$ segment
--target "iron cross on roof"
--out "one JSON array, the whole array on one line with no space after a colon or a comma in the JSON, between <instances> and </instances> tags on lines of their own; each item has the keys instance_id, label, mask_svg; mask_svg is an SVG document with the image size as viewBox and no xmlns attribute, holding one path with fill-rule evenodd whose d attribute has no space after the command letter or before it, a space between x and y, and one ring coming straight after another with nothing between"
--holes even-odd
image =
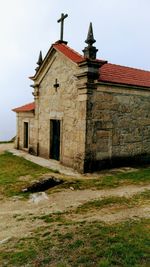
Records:
<instances>
[{"instance_id":1,"label":"iron cross on roof","mask_svg":"<svg viewBox=\"0 0 150 267\"><path fill-rule=\"evenodd\" d=\"M68 15L69 14L64 15L62 12L61 17L61 18L56 22L61 23L61 28L60 37L60 41L63 41L63 37L64 27L64 21L66 17L67 19Z\"/></svg>"}]
</instances>

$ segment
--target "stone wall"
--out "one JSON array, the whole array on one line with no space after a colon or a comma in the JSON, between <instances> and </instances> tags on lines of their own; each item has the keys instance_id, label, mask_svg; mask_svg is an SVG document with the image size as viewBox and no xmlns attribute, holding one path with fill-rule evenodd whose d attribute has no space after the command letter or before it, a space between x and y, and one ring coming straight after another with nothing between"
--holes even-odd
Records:
<instances>
[{"instance_id":1,"label":"stone wall","mask_svg":"<svg viewBox=\"0 0 150 267\"><path fill-rule=\"evenodd\" d=\"M50 120L60 120L61 135L60 138L60 160L62 164L72 167L80 172L84 172L121 165L129 164L133 162L142 160L150 156L150 90L122 86L108 85L97 83L97 79L99 76L99 71L100 63L96 61L90 62L88 60L78 65L74 63L62 54L54 51L45 66L35 80L34 90L35 104L36 108L35 113L31 112L18 113L18 133L16 147L19 143L19 149L24 149L24 143L23 122L29 122L29 145L32 145L33 151L38 155L45 158L51 158L50 151L51 133ZM59 85L57 89L54 86L56 79Z\"/></svg>"},{"instance_id":2,"label":"stone wall","mask_svg":"<svg viewBox=\"0 0 150 267\"><path fill-rule=\"evenodd\" d=\"M33 152L37 151L36 150L36 146L35 131L35 124L34 113L32 112L21 112L17 113L17 134L15 143L15 147L18 149L24 149L24 122L28 122L29 128L29 147L32 148Z\"/></svg>"},{"instance_id":3,"label":"stone wall","mask_svg":"<svg viewBox=\"0 0 150 267\"><path fill-rule=\"evenodd\" d=\"M150 91L139 89L110 86L99 85L97 89L93 93L89 101L87 112L88 116L87 125L87 151L86 149L87 165L85 168L97 169L106 168L110 166L116 166L128 164L132 162L141 161L147 159L150 154Z\"/></svg>"},{"instance_id":4,"label":"stone wall","mask_svg":"<svg viewBox=\"0 0 150 267\"><path fill-rule=\"evenodd\" d=\"M36 119L38 116L38 132L37 141L39 144L39 155L46 158L50 158L50 141L51 137L50 128L50 120L54 119L61 121L61 133L60 140L61 138L60 153L60 161L65 165L70 166L78 170L83 169L83 160L85 148L85 131L86 121L85 123L86 113L85 104L82 104L78 96L78 91L76 85L77 79L75 75L79 72L77 65L59 53L56 52L52 59L49 63L50 66L47 71L43 76L43 78L39 77L39 79L35 82L39 84L39 96L36 100L36 106L38 106L38 115L36 115ZM54 86L56 78L60 86L56 89Z\"/></svg>"}]
</instances>

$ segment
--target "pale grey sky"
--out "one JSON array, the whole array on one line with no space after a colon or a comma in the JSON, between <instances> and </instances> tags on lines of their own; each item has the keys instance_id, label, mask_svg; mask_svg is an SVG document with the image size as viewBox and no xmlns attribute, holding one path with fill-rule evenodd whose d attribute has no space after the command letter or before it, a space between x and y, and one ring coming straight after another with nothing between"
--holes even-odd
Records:
<instances>
[{"instance_id":1,"label":"pale grey sky","mask_svg":"<svg viewBox=\"0 0 150 267\"><path fill-rule=\"evenodd\" d=\"M31 83L28 77L33 75L40 49L45 55L51 44L59 39L60 31L60 25L56 22L61 13L68 13L69 17L66 19L64 39L68 41L68 45L81 53L85 45L84 41L86 37L90 20L93 24L94 36L96 40L96 46L99 50L98 57L107 60L112 63L150 70L150 0L77 0L75 1L63 0L0 0L0 90L1 94L0 101L0 140L7 140L13 137L16 131L15 126L16 119L15 114L10 109L33 101Z\"/></svg>"}]
</instances>

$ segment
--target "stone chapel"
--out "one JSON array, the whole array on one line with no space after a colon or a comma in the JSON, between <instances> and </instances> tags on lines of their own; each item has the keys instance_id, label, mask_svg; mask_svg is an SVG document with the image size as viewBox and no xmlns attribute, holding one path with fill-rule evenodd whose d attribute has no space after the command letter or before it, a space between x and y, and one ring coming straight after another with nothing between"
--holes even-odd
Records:
<instances>
[{"instance_id":1,"label":"stone chapel","mask_svg":"<svg viewBox=\"0 0 150 267\"><path fill-rule=\"evenodd\" d=\"M60 40L52 44L43 60L41 51L40 53L35 74L30 78L33 82L33 90L34 102L25 105L14 109L17 115L17 123L16 148L28 151L28 152L41 157L53 159L59 161L64 165L71 167L82 173L86 172L90 172L104 168L129 165L136 163L150 162L150 71L146 71L113 64L105 60L98 59L96 56L98 50L93 45L95 41L93 34L92 24L90 23L88 34L85 42L87 45L83 51L83 55L78 53L68 46L66 41L63 40L63 26L64 18L68 16L63 14L61 18L58 22L61 22L61 35Z\"/></svg>"}]
</instances>

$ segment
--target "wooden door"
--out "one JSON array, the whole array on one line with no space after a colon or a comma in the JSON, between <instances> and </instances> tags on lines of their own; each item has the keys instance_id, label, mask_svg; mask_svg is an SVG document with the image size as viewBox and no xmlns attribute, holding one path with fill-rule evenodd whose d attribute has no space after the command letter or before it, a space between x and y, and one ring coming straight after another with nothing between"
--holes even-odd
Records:
<instances>
[{"instance_id":1,"label":"wooden door","mask_svg":"<svg viewBox=\"0 0 150 267\"><path fill-rule=\"evenodd\" d=\"M50 133L50 141L51 139L50 146L50 158L57 160L61 159L60 158L60 120L51 120L50 123L50 128L51 126Z\"/></svg>"},{"instance_id":2,"label":"wooden door","mask_svg":"<svg viewBox=\"0 0 150 267\"><path fill-rule=\"evenodd\" d=\"M28 148L28 141L29 137L28 130L28 122L24 122L24 148Z\"/></svg>"}]
</instances>

